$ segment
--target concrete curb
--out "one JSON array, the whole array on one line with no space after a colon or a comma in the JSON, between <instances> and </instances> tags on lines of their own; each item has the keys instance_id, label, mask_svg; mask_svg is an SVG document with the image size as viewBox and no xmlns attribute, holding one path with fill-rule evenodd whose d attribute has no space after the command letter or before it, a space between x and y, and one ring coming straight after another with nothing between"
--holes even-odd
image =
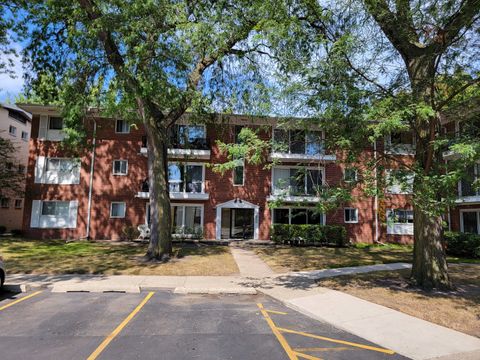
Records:
<instances>
[{"instance_id":1,"label":"concrete curb","mask_svg":"<svg viewBox=\"0 0 480 360\"><path fill-rule=\"evenodd\" d=\"M75 284L57 283L59 284L54 284L51 290L52 293L78 292L85 292L100 293L111 292L134 293L140 293L140 287L135 285L115 285L107 284L85 283L73 283Z\"/></svg>"},{"instance_id":2,"label":"concrete curb","mask_svg":"<svg viewBox=\"0 0 480 360\"><path fill-rule=\"evenodd\" d=\"M257 294L257 290L253 288L237 287L239 288L202 288L178 287L174 289L173 293L178 294L217 294L240 295L253 295Z\"/></svg>"}]
</instances>

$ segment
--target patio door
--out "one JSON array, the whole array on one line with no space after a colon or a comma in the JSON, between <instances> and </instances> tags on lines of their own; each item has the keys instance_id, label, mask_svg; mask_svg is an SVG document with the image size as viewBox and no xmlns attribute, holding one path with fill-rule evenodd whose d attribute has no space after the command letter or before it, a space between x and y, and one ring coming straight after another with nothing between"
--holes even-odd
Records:
<instances>
[{"instance_id":1,"label":"patio door","mask_svg":"<svg viewBox=\"0 0 480 360\"><path fill-rule=\"evenodd\" d=\"M253 239L254 233L254 209L231 209L231 215L230 237L233 239Z\"/></svg>"}]
</instances>

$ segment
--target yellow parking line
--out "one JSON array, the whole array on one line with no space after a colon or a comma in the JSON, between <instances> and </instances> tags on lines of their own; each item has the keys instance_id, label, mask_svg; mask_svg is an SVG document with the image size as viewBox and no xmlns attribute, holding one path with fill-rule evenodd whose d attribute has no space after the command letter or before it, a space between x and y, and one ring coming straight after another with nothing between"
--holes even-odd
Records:
<instances>
[{"instance_id":1,"label":"yellow parking line","mask_svg":"<svg viewBox=\"0 0 480 360\"><path fill-rule=\"evenodd\" d=\"M321 336L307 333L288 329L278 327L277 329L282 332L290 333L300 335L307 337L318 339L331 342L336 343L342 344L369 350L383 353L392 355L396 353L391 350L355 343L350 342L341 340L334 339Z\"/></svg>"},{"instance_id":2,"label":"yellow parking line","mask_svg":"<svg viewBox=\"0 0 480 360\"><path fill-rule=\"evenodd\" d=\"M321 360L323 359L306 354L299 352L295 352L295 354L299 357L309 360Z\"/></svg>"},{"instance_id":3,"label":"yellow parking line","mask_svg":"<svg viewBox=\"0 0 480 360\"><path fill-rule=\"evenodd\" d=\"M86 360L95 360L115 337L119 334L122 330L133 318L141 309L148 301L154 294L154 292L150 292L142 301L117 327L112 333L107 336L104 340L97 348Z\"/></svg>"},{"instance_id":4,"label":"yellow parking line","mask_svg":"<svg viewBox=\"0 0 480 360\"><path fill-rule=\"evenodd\" d=\"M290 360L298 360L296 353L292 350L290 346L282 334L278 331L276 326L273 321L270 317L267 311L266 311L261 303L256 304L259 308L266 321L270 327L273 333L274 334L288 356Z\"/></svg>"},{"instance_id":5,"label":"yellow parking line","mask_svg":"<svg viewBox=\"0 0 480 360\"><path fill-rule=\"evenodd\" d=\"M311 347L307 348L294 348L293 350L296 352L329 352L354 350L350 347Z\"/></svg>"},{"instance_id":6,"label":"yellow parking line","mask_svg":"<svg viewBox=\"0 0 480 360\"><path fill-rule=\"evenodd\" d=\"M0 311L1 311L10 307L18 303L31 298L41 293L43 291L37 291L31 294L21 298L8 304L4 306L0 307Z\"/></svg>"},{"instance_id":7,"label":"yellow parking line","mask_svg":"<svg viewBox=\"0 0 480 360\"><path fill-rule=\"evenodd\" d=\"M267 311L269 313L283 315L287 315L287 313L285 312L276 311L272 310L264 310Z\"/></svg>"}]
</instances>

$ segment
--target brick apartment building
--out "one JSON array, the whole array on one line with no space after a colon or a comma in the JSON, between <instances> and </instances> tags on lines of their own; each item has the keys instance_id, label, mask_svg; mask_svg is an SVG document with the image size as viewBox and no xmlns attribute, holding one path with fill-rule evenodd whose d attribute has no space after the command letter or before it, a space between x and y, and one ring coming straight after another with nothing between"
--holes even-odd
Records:
<instances>
[{"instance_id":1,"label":"brick apartment building","mask_svg":"<svg viewBox=\"0 0 480 360\"><path fill-rule=\"evenodd\" d=\"M12 161L5 164L0 164L0 166L8 167L10 171L14 171L18 173L20 178L24 179L29 153L29 146L31 122L31 115L11 104L0 104L0 137L10 140L15 148L15 154L11 158ZM0 225L6 227L7 231L13 230L22 229L24 203L23 194L12 191L6 191L0 199ZM19 185L19 189L23 190L25 186L24 180Z\"/></svg>"},{"instance_id":2,"label":"brick apartment building","mask_svg":"<svg viewBox=\"0 0 480 360\"><path fill-rule=\"evenodd\" d=\"M236 115L219 117L207 125L196 125L186 121L178 123L172 132L171 145L169 149L169 180L173 227L176 236L201 236L206 239L248 239L269 240L271 223L328 224L344 225L351 241L370 243L375 240L406 243L413 242L413 214L410 190L394 185L388 188L385 198L365 197L358 185L352 190L358 200L321 216L310 209L318 200L316 190L319 186L332 185L355 180L361 175L361 166L345 169L337 159L341 155L323 148L325 134L321 131L303 131L293 125L289 131L279 127L276 118L254 118ZM21 108L33 114L23 227L27 236L39 238L72 238L117 239L123 237L123 229L149 223L149 202L146 140L143 128L132 126L122 120L93 117L84 121L90 137L87 148L76 153L61 148L63 122L56 107L22 104ZM209 164L224 163L227 157L219 151L216 141L234 142L241 128L246 126L258 128L261 138L284 144L281 151L271 152L268 159L276 161L272 168L240 162L236 168L223 174L214 171ZM447 215L452 229L480 233L480 194L472 189L469 183L463 181L459 186L461 204ZM414 146L413 136L406 134L389 136L385 141L365 148L363 157L370 159L380 152L387 151L407 162L413 160ZM446 132L458 132L458 124L446 124ZM480 176L478 166L472 171ZM273 202L278 205L273 209L268 205ZM446 153L446 158L456 155Z\"/></svg>"}]
</instances>

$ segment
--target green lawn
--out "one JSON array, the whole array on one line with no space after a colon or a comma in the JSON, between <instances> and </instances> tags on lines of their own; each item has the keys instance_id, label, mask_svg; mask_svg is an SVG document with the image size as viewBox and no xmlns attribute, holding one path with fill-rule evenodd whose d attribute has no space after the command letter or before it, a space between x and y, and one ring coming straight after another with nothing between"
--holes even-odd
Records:
<instances>
[{"instance_id":1,"label":"green lawn","mask_svg":"<svg viewBox=\"0 0 480 360\"><path fill-rule=\"evenodd\" d=\"M378 245L357 244L351 247L345 248L309 247L291 247L283 246L255 248L255 252L276 272L303 271L331 268L333 268L368 265L401 262L411 262L412 258L413 246L389 244L383 246ZM465 262L480 263L480 259L465 259L449 257L449 262Z\"/></svg>"},{"instance_id":2,"label":"green lawn","mask_svg":"<svg viewBox=\"0 0 480 360\"><path fill-rule=\"evenodd\" d=\"M169 263L142 263L142 257L146 252L146 244L126 243L90 242L84 241L67 243L61 240L29 240L2 238L0 242L0 253L4 258L8 273L47 274L120 274L147 275L230 275L238 273L238 269L228 247L224 246L213 246L190 244L174 245L174 257Z\"/></svg>"}]
</instances>

